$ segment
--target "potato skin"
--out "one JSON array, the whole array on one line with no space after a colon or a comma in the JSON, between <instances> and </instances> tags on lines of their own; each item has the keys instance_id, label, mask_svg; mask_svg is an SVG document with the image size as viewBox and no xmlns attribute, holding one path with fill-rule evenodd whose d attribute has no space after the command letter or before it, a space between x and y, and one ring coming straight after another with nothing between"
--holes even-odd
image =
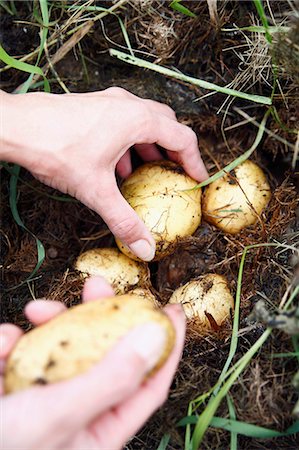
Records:
<instances>
[{"instance_id":1,"label":"potato skin","mask_svg":"<svg viewBox=\"0 0 299 450\"><path fill-rule=\"evenodd\" d=\"M257 222L259 216L270 201L271 193L267 179L261 168L251 161L247 160L235 168L235 175L237 182L231 177L227 175L210 184L206 189L203 196L202 210L205 219L224 231L231 234L237 234L243 229Z\"/></svg>"},{"instance_id":2,"label":"potato skin","mask_svg":"<svg viewBox=\"0 0 299 450\"><path fill-rule=\"evenodd\" d=\"M116 344L119 339L136 326L151 322L156 322L166 330L167 337L164 349L159 360L152 373L162 366L172 350L175 340L175 332L172 323L166 314L154 306L152 302L135 295L125 295L86 303L69 309L57 317L25 334L18 342L10 355L5 369L4 382L4 393L10 393L36 385L42 385L68 379L85 372L102 359L109 350Z\"/></svg>"},{"instance_id":3,"label":"potato skin","mask_svg":"<svg viewBox=\"0 0 299 450\"><path fill-rule=\"evenodd\" d=\"M206 274L200 278L189 282L175 290L170 298L169 303L181 303L183 307L186 317L189 321L193 322L193 328L202 331L214 330L221 326L230 315L230 311L234 309L234 300L229 290L226 278L217 274Z\"/></svg>"},{"instance_id":4,"label":"potato skin","mask_svg":"<svg viewBox=\"0 0 299 450\"><path fill-rule=\"evenodd\" d=\"M147 264L135 261L125 255L116 248L95 248L87 251L81 254L77 259L75 263L75 269L81 272L83 276L95 276L99 275L104 277L112 286L117 295L126 293L129 290L136 286L149 284L149 270Z\"/></svg>"},{"instance_id":5,"label":"potato skin","mask_svg":"<svg viewBox=\"0 0 299 450\"><path fill-rule=\"evenodd\" d=\"M177 240L182 237L188 236L193 234L200 224L201 218L201 189L192 190L198 183L186 174L181 166L170 161L158 161L145 164L132 173L124 182L121 188L122 193L124 197L143 221L154 237L156 242L156 253L154 262L173 252ZM133 259L138 260L117 238L116 242L121 251Z\"/></svg>"},{"instance_id":6,"label":"potato skin","mask_svg":"<svg viewBox=\"0 0 299 450\"><path fill-rule=\"evenodd\" d=\"M159 308L161 305L156 297L151 291L149 288L137 287L134 288L126 293L128 295L133 295L147 299L147 300L152 302L153 304Z\"/></svg>"}]
</instances>

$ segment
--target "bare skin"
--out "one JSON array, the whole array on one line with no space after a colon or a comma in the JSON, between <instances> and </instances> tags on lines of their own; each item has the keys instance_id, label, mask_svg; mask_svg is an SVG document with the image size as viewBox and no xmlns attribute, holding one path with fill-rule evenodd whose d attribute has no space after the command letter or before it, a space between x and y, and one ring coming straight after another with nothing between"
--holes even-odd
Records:
<instances>
[{"instance_id":1,"label":"bare skin","mask_svg":"<svg viewBox=\"0 0 299 450\"><path fill-rule=\"evenodd\" d=\"M143 223L122 196L117 186L115 172L125 178L132 172L130 150L134 148L145 161L160 160L162 156L158 149L157 144L165 149L169 158L181 164L190 176L200 182L208 176L199 152L195 133L189 128L179 123L173 110L167 106L151 100L141 99L120 88L110 88L100 92L60 95L37 93L11 95L0 91L1 111L0 160L16 163L26 168L37 178L46 184L75 197L100 215L113 233L141 259L150 261L155 255L155 241ZM138 327L121 340L103 361L87 373L72 380L47 386L39 386L14 394L2 396L2 442L5 449L39 450L58 449L120 449L165 400L182 352L185 330L185 318L179 306L174 305L165 309L176 329L176 345L168 361L156 375L146 382L142 382L144 375L159 358L163 330L153 332L150 327ZM25 312L29 320L35 325L40 325L61 312L65 307L58 302L34 301L27 305ZM4 370L7 357L22 334L19 328L11 324L2 324L0 328L0 373ZM91 279L86 282L83 293L83 302L114 294L111 288L103 279Z\"/></svg>"},{"instance_id":2,"label":"bare skin","mask_svg":"<svg viewBox=\"0 0 299 450\"><path fill-rule=\"evenodd\" d=\"M1 92L2 116L2 127L0 156L2 160L18 163L28 169L37 178L46 184L75 197L101 216L115 236L128 246L132 252L142 259L148 261L154 257L155 249L155 242L149 231L120 193L115 178L115 169L123 177L127 177L131 172L130 148L134 147L145 161L162 159L156 143L166 149L169 158L180 163L191 177L199 181L204 180L208 175L199 153L196 135L190 128L178 122L173 110L166 105L150 100L140 98L120 88L110 88L103 91L94 93L58 95L41 93L33 93L21 95L12 95Z\"/></svg>"},{"instance_id":3,"label":"bare skin","mask_svg":"<svg viewBox=\"0 0 299 450\"><path fill-rule=\"evenodd\" d=\"M171 382L181 356L184 341L185 325L184 314L179 306L165 308L175 327L177 339L175 347L169 359L159 372L146 382L142 381L146 372L154 366L160 355L159 350L163 336L156 329L154 334L150 325L136 328L120 341L104 360L87 373L68 381L45 386L39 386L1 397L2 421L2 446L6 449L39 450L120 449L130 437L132 437L156 409L166 400ZM63 311L66 307L58 302L42 300L29 302L24 313L33 324L40 325ZM22 334L22 330L11 324L1 324L0 329L0 365L2 374L7 357ZM86 281L83 292L83 301L91 301L102 297L113 296L113 290L103 278L95 277ZM142 347L135 342L142 342Z\"/></svg>"}]
</instances>

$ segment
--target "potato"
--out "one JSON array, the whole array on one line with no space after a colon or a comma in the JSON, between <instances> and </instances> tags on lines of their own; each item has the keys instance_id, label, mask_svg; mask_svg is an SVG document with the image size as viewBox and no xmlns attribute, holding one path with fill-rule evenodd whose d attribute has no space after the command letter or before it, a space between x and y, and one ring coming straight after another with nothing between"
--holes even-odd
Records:
<instances>
[{"instance_id":1,"label":"potato","mask_svg":"<svg viewBox=\"0 0 299 450\"><path fill-rule=\"evenodd\" d=\"M234 306L234 300L229 290L225 277L217 274L207 274L197 280L191 281L174 291L168 303L181 303L185 312L186 318L194 323L194 328L201 330L216 330L230 317L230 313Z\"/></svg>"},{"instance_id":2,"label":"potato","mask_svg":"<svg viewBox=\"0 0 299 450\"><path fill-rule=\"evenodd\" d=\"M154 260L159 260L168 254L172 253L174 248L174 244L179 238L192 235L199 225L201 220L201 189L191 190L198 183L186 174L181 166L169 161L159 161L146 164L140 167L127 178L121 188L122 194L143 221L154 236L156 243L156 254ZM137 260L137 259L117 238L116 242L121 251L130 257Z\"/></svg>"},{"instance_id":3,"label":"potato","mask_svg":"<svg viewBox=\"0 0 299 450\"><path fill-rule=\"evenodd\" d=\"M145 298L150 301L155 305L160 308L160 304L155 296L151 291L149 288L137 287L127 292L127 295L133 295L143 298Z\"/></svg>"},{"instance_id":4,"label":"potato","mask_svg":"<svg viewBox=\"0 0 299 450\"><path fill-rule=\"evenodd\" d=\"M264 173L254 162L248 160L235 168L235 174L236 182L229 174L223 177L210 184L204 192L202 210L206 220L226 232L234 235L243 229L255 223L265 207L268 205L271 195L270 187Z\"/></svg>"},{"instance_id":5,"label":"potato","mask_svg":"<svg viewBox=\"0 0 299 450\"><path fill-rule=\"evenodd\" d=\"M135 327L150 322L156 322L165 329L167 337L163 351L159 360L152 373L162 366L168 357L173 347L175 340L175 333L172 323L166 314L154 306L152 302L134 295L125 295L116 297L103 299L73 307L55 318L25 334L18 342L10 355L5 369L4 386L5 392L9 393L37 385L43 385L68 379L87 371L94 364L100 361L111 348L116 344L118 340Z\"/></svg>"},{"instance_id":6,"label":"potato","mask_svg":"<svg viewBox=\"0 0 299 450\"><path fill-rule=\"evenodd\" d=\"M123 294L134 286L141 285L149 283L149 271L148 266L144 263L134 261L126 256L117 249L115 248L98 248L89 250L81 254L77 259L75 263L75 269L81 272L85 276L99 275L104 277L112 286L114 289L116 294Z\"/></svg>"}]
</instances>

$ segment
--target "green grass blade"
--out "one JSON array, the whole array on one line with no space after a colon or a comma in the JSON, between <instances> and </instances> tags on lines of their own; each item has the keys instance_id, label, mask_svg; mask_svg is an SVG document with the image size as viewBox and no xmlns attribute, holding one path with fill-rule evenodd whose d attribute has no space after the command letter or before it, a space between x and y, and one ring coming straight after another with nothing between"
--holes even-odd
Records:
<instances>
[{"instance_id":1,"label":"green grass blade","mask_svg":"<svg viewBox=\"0 0 299 450\"><path fill-rule=\"evenodd\" d=\"M211 422L222 400L228 393L232 385L247 366L254 355L260 348L271 334L272 329L268 327L265 331L255 343L230 370L226 369L227 373L222 372L216 385L218 387L223 379L230 375L215 396L211 397L206 408L198 417L194 432L192 438L192 445L193 450L197 450L207 429ZM280 244L271 243L267 244L256 244L245 247L242 257L244 256L244 260L243 264L240 264L238 279L238 284L240 287L245 260L245 256L249 249L258 248L264 246L288 247L286 244ZM291 294L283 309L283 310L287 310L299 293L299 286L297 286Z\"/></svg>"},{"instance_id":2,"label":"green grass blade","mask_svg":"<svg viewBox=\"0 0 299 450\"><path fill-rule=\"evenodd\" d=\"M196 16L197 18L196 14L189 10L188 8L181 4L181 1L183 0L174 0L170 3L170 7L174 10L179 12L187 16L195 18Z\"/></svg>"},{"instance_id":3,"label":"green grass blade","mask_svg":"<svg viewBox=\"0 0 299 450\"><path fill-rule=\"evenodd\" d=\"M185 445L184 450L192 450L191 435L191 426L190 424L186 424L185 437ZM188 415L187 417L192 415L193 406L192 405L193 402L191 401L188 406Z\"/></svg>"},{"instance_id":4,"label":"green grass blade","mask_svg":"<svg viewBox=\"0 0 299 450\"><path fill-rule=\"evenodd\" d=\"M299 359L299 348L298 350L294 352L280 353L273 353L271 356L271 358L291 358L295 357ZM294 342L295 335L294 337L293 335L292 340ZM298 343L297 344L298 346Z\"/></svg>"},{"instance_id":5,"label":"green grass blade","mask_svg":"<svg viewBox=\"0 0 299 450\"><path fill-rule=\"evenodd\" d=\"M267 105L273 104L271 98L252 94L248 94L243 92L228 88L219 86L213 83L207 82L206 81L189 76L164 67L127 54L115 49L109 49L110 55L117 58L126 63L152 70L161 74L193 84L205 89L214 91L228 95L241 98L250 101Z\"/></svg>"},{"instance_id":6,"label":"green grass blade","mask_svg":"<svg viewBox=\"0 0 299 450\"><path fill-rule=\"evenodd\" d=\"M234 421L236 420L236 415L234 405L232 400L230 396L228 394L227 397L226 396L229 411L230 419ZM237 437L238 433L236 431L232 430L230 430L231 436L230 446L230 450L237 450L238 446L237 441Z\"/></svg>"},{"instance_id":7,"label":"green grass blade","mask_svg":"<svg viewBox=\"0 0 299 450\"><path fill-rule=\"evenodd\" d=\"M297 421L289 428L284 432L280 432L262 427L250 424L246 422L242 422L230 419L225 419L218 417L214 417L211 422L211 427L220 428L232 432L245 436L253 438L262 439L270 439L283 437L291 435L299 432L299 421Z\"/></svg>"},{"instance_id":8,"label":"green grass blade","mask_svg":"<svg viewBox=\"0 0 299 450\"><path fill-rule=\"evenodd\" d=\"M295 434L299 432L299 421L295 421L286 431L281 432L263 427L232 419L222 418L217 416L212 418L210 425L211 427L218 428L241 435L253 438L260 439L268 439L279 438L289 436ZM198 416L190 416L188 423L192 424L196 424L198 420ZM183 426L187 423L182 421L181 426Z\"/></svg>"},{"instance_id":9,"label":"green grass blade","mask_svg":"<svg viewBox=\"0 0 299 450\"><path fill-rule=\"evenodd\" d=\"M261 26L256 26L252 25L254 26L241 27L229 28L222 28L221 31L223 32L227 32L246 31L260 33L264 34L267 32L266 31L265 27ZM291 27L278 25L279 26L269 26L268 28L268 32L272 33L270 34L277 33L285 33L289 31Z\"/></svg>"},{"instance_id":10,"label":"green grass blade","mask_svg":"<svg viewBox=\"0 0 299 450\"><path fill-rule=\"evenodd\" d=\"M41 69L40 68L27 63L21 62L7 54L7 53L0 44L0 60L1 60L6 64L10 65L11 67L21 71L27 72L31 74L36 74L40 75L44 78L44 82L47 84L48 82L45 77Z\"/></svg>"},{"instance_id":11,"label":"green grass blade","mask_svg":"<svg viewBox=\"0 0 299 450\"><path fill-rule=\"evenodd\" d=\"M239 320L240 312L241 293L242 285L242 281L245 259L248 250L246 246L242 254L238 275L236 296L234 316L233 327L230 347L229 354L227 358L226 362L219 377L219 382L221 384L224 379L232 360L235 355L237 349L238 341ZM213 392L216 395L220 388L220 384Z\"/></svg>"},{"instance_id":12,"label":"green grass blade","mask_svg":"<svg viewBox=\"0 0 299 450\"><path fill-rule=\"evenodd\" d=\"M272 329L268 328L260 337L255 343L246 353L240 360L237 368L233 372L228 379L223 385L220 390L216 396L211 398L207 406L201 415L198 416L197 421L193 435L192 440L192 450L198 450L201 443L204 435L207 429L210 425L213 418L223 398L228 394L229 390L233 384L243 371L249 363L251 359L264 343L267 339L271 333Z\"/></svg>"},{"instance_id":13,"label":"green grass blade","mask_svg":"<svg viewBox=\"0 0 299 450\"><path fill-rule=\"evenodd\" d=\"M66 195L58 196L49 194L33 186L19 176L18 177L18 181L27 186L32 190L48 198L58 201L72 203L79 203L79 201L74 198L71 197ZM1 166L11 175L14 175L15 172L8 163L4 162L5 161L0 161Z\"/></svg>"},{"instance_id":14,"label":"green grass blade","mask_svg":"<svg viewBox=\"0 0 299 450\"><path fill-rule=\"evenodd\" d=\"M263 5L261 0L253 0L261 21L265 30L265 35L267 40L271 45L272 41L272 37L269 31L269 25L264 9Z\"/></svg>"},{"instance_id":15,"label":"green grass blade","mask_svg":"<svg viewBox=\"0 0 299 450\"><path fill-rule=\"evenodd\" d=\"M297 335L293 336L292 337L292 343L295 351L291 353L294 355L292 356L296 356L299 362L299 336Z\"/></svg>"},{"instance_id":16,"label":"green grass blade","mask_svg":"<svg viewBox=\"0 0 299 450\"><path fill-rule=\"evenodd\" d=\"M249 437L256 438L265 439L269 439L277 437L282 437L289 436L295 434L299 431L299 421L295 421L286 431L281 432L263 427L258 426L237 420L218 417L217 416L212 419L210 426L215 428L219 428L242 435ZM187 423L192 424L196 424L198 420L198 416L191 416L188 418L188 422L185 420L180 422L179 426L185 426Z\"/></svg>"},{"instance_id":17,"label":"green grass blade","mask_svg":"<svg viewBox=\"0 0 299 450\"><path fill-rule=\"evenodd\" d=\"M206 180L198 184L190 190L194 190L205 186L217 180L225 175L242 163L247 160L256 149L260 143L264 134L266 124L268 117L270 113L269 109L265 114L259 126L258 132L254 141L251 147L242 155L237 158L232 162L212 176Z\"/></svg>"},{"instance_id":18,"label":"green grass blade","mask_svg":"<svg viewBox=\"0 0 299 450\"><path fill-rule=\"evenodd\" d=\"M168 434L164 434L162 438L157 449L158 450L166 450L167 447L170 440L170 435Z\"/></svg>"},{"instance_id":19,"label":"green grass blade","mask_svg":"<svg viewBox=\"0 0 299 450\"><path fill-rule=\"evenodd\" d=\"M26 280L24 280L21 284L25 283L34 277L37 272L41 266L44 260L45 256L45 249L42 243L24 224L19 214L17 204L18 193L17 186L18 179L20 171L20 166L15 165L11 168L13 172L10 178L10 185L9 202L11 211L14 219L17 224L22 228L33 236L36 242L37 250L37 263L34 269Z\"/></svg>"},{"instance_id":20,"label":"green grass blade","mask_svg":"<svg viewBox=\"0 0 299 450\"><path fill-rule=\"evenodd\" d=\"M131 55L134 57L134 53L132 48L128 34L124 24L122 20L117 14L110 10L99 6L90 6L85 8L86 11L97 12L106 12L107 14L111 14L116 17L119 23L124 39L128 49L129 50ZM82 8L82 6L72 5L67 9L70 10L74 10Z\"/></svg>"},{"instance_id":21,"label":"green grass blade","mask_svg":"<svg viewBox=\"0 0 299 450\"><path fill-rule=\"evenodd\" d=\"M0 1L0 7L2 7L8 14L12 15L12 16L16 14L16 11L14 7L14 9L9 7L8 4L7 0L4 0Z\"/></svg>"}]
</instances>

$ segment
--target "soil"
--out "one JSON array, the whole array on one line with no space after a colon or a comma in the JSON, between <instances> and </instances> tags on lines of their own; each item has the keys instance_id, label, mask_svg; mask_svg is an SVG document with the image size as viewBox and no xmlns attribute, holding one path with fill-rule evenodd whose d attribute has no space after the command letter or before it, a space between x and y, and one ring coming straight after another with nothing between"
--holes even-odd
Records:
<instances>
[{"instance_id":1,"label":"soil","mask_svg":"<svg viewBox=\"0 0 299 450\"><path fill-rule=\"evenodd\" d=\"M2 219L1 230L1 255L2 321L15 323L27 331L31 327L23 313L24 305L33 298L45 298L62 301L68 306L79 303L83 283L73 268L74 259L86 249L115 245L113 237L98 215L73 199L62 199L62 194L40 183L22 168L18 182L18 211L30 234L16 224L9 207L10 174L2 167L1 196ZM195 87L112 59L106 49L124 42L115 17L106 17L102 24L97 23L89 34L66 57L55 66L56 71L71 92L84 92L104 89L111 86L122 86L139 96L165 102L175 110L180 121L191 126L198 135L200 149L209 172L213 173L249 148L256 135L256 127L251 124L235 127L242 119L233 107L237 106L260 121L266 108L235 100L226 113L220 107L225 98L218 93L195 102L193 101L207 92ZM227 277L233 294L235 294L242 251L246 245L276 241L298 246L299 238L298 178L292 164L293 152L283 142L267 136L252 157L266 172L273 192L271 201L260 222L236 235L228 235L203 221L194 235L179 242L174 253L159 262L150 264L152 285L162 305L166 304L171 294L178 286L205 273L218 273ZM219 2L217 24L212 23L206 2L188 2L188 8L198 15L193 19L171 10L167 2L132 1L120 14L125 20L132 46L151 55L151 60L199 78L222 85L232 82L242 70L237 52L222 50L245 43L240 33L220 31L236 23L239 27L251 25L256 14L253 2ZM126 447L130 450L157 448L164 433L170 433L169 449L184 449L184 429L177 426L177 422L186 415L189 401L211 388L218 378L228 356L232 323L230 319L222 329L202 336L189 325L183 357L166 403ZM282 431L293 423L292 411L298 398L292 379L298 367L296 358L272 358L273 353L294 352L290 336L275 329L271 336L230 391L238 420ZM263 247L249 252L246 258L242 284L239 346L235 358L240 358L265 330L266 324L249 322L249 316L256 302L263 297L272 310L278 306L286 290L298 274L298 261L292 252ZM39 43L38 27L31 25L32 13L29 2L17 2L18 19L26 21L25 25L16 22L16 18L2 11L0 26L3 46L10 55L23 55L33 51ZM284 128L271 117L267 126L274 133L292 144L296 143L296 135L288 130L299 129L299 87L291 73L286 77L282 70L280 81L284 97L277 93L274 102ZM263 440L238 435L238 444L240 449L297 448L297 437L293 435L286 438ZM209 427L201 448L223 449L229 447L230 434L223 430ZM0 74L3 90L12 92L27 78L26 74L11 69ZM46 250L45 260L33 279L27 281L37 262L36 240L31 233L39 237ZM241 89L270 96L271 86L261 77L250 89L251 79ZM289 1L272 2L272 12L277 20L291 12ZM222 402L217 412L218 417L229 417L226 402ZM62 89L52 73L51 91L61 93ZM62 44L64 37L49 51L52 56ZM103 25L113 45L103 36ZM59 7L53 9L53 16L59 18ZM134 166L140 165L140 160L134 155Z\"/></svg>"}]
</instances>

